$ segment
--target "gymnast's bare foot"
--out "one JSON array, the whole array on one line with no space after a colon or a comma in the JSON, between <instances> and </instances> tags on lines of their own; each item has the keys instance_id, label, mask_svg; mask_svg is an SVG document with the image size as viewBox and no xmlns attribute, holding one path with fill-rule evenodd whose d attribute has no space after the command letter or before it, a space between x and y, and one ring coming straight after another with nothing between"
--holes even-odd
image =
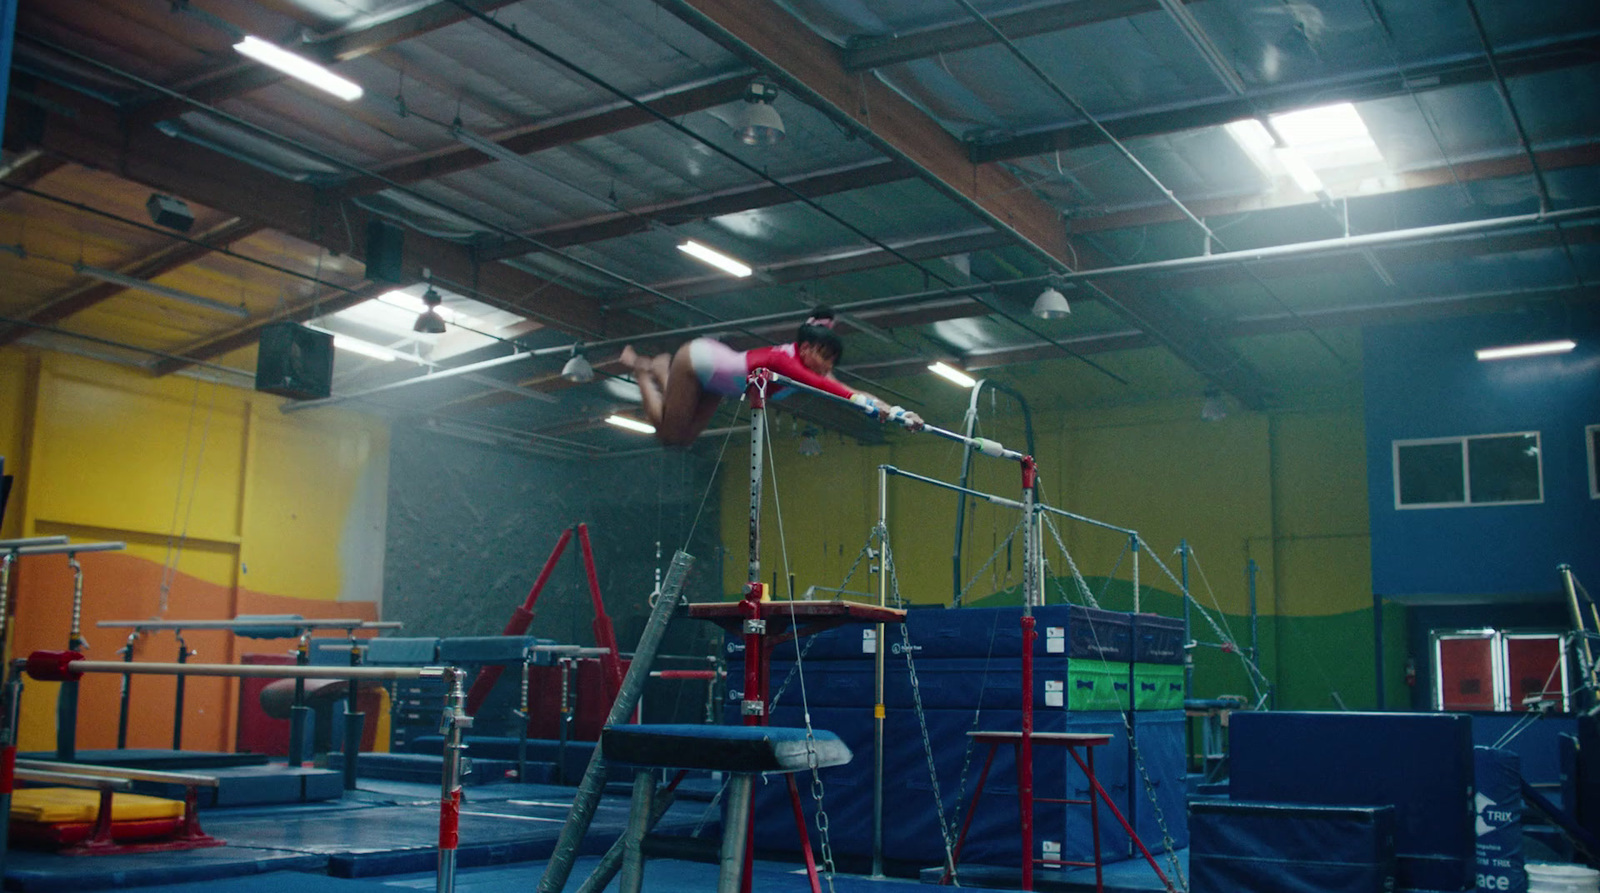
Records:
<instances>
[{"instance_id":1,"label":"gymnast's bare foot","mask_svg":"<svg viewBox=\"0 0 1600 893\"><path fill-rule=\"evenodd\" d=\"M632 369L637 369L640 360L640 356L630 345L626 345L622 349L619 359L626 367Z\"/></svg>"}]
</instances>

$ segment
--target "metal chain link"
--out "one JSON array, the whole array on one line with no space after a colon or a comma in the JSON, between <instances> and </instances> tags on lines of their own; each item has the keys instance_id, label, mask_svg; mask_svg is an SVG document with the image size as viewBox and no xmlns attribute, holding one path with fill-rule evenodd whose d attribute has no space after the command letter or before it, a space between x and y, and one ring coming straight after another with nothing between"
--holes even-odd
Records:
<instances>
[{"instance_id":1,"label":"metal chain link","mask_svg":"<svg viewBox=\"0 0 1600 893\"><path fill-rule=\"evenodd\" d=\"M1180 893L1187 893L1188 883L1183 874L1181 864L1176 852L1176 843L1166 822L1152 778L1132 732L1132 723L1129 722L1128 744L1136 766L1142 779L1147 798L1154 810L1154 815L1162 836L1162 845L1174 876Z\"/></svg>"},{"instance_id":2,"label":"metal chain link","mask_svg":"<svg viewBox=\"0 0 1600 893\"><path fill-rule=\"evenodd\" d=\"M1087 605L1096 608L1100 607L1070 552L1066 547L1052 518L1048 515L1041 515L1045 523L1046 528L1050 531L1058 548L1066 559L1072 576ZM1066 592L1056 577L1054 581L1058 590L1062 592L1063 599L1070 603L1071 599L1067 597Z\"/></svg>"},{"instance_id":3,"label":"metal chain link","mask_svg":"<svg viewBox=\"0 0 1600 893\"><path fill-rule=\"evenodd\" d=\"M814 822L818 831L824 874L830 893L834 893L833 875L836 871L831 847L830 824L824 805L824 784L819 773L815 750L812 745L813 734L807 711L806 731L808 744L807 757L812 777L811 794L816 805Z\"/></svg>"}]
</instances>

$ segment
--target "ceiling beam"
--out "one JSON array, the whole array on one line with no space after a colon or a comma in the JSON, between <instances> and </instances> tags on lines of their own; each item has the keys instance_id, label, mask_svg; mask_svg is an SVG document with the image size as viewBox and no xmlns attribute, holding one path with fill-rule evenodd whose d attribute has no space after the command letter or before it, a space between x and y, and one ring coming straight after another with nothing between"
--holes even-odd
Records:
<instances>
[{"instance_id":1,"label":"ceiling beam","mask_svg":"<svg viewBox=\"0 0 1600 893\"><path fill-rule=\"evenodd\" d=\"M217 248L224 248L259 231L262 227L255 222L233 217L194 237L194 241L176 241L138 260L119 267L116 272L138 279L151 280L208 256ZM51 325L127 291L125 286L108 282L92 281L71 286L25 312L23 319L31 323ZM0 329L0 346L11 344L30 333L32 328L22 325L12 325Z\"/></svg>"},{"instance_id":2,"label":"ceiling beam","mask_svg":"<svg viewBox=\"0 0 1600 893\"><path fill-rule=\"evenodd\" d=\"M1429 92L1457 85L1490 82L1495 76L1487 61L1478 56L1417 64L1406 68L1403 76L1392 70L1347 74L1311 83L1300 82L1254 90L1242 96L1226 94L1172 108L1101 115L1098 120L1116 139L1125 140L1221 125L1253 116L1341 102L1361 102L1402 96L1413 90ZM971 160L980 163L1002 161L1101 144L1106 141L1099 131L1088 122L1077 122L1006 138L976 142L970 146ZM1589 34L1537 47L1497 51L1494 59L1508 79L1594 63L1596 35Z\"/></svg>"},{"instance_id":3,"label":"ceiling beam","mask_svg":"<svg viewBox=\"0 0 1600 893\"><path fill-rule=\"evenodd\" d=\"M809 173L784 180L782 186L767 183L730 189L704 196L646 206L561 225L528 231L525 235L556 248L605 240L645 231L654 225L670 225L770 207L796 201L795 193L813 198L904 180L915 175L909 166L891 159L879 159L830 170ZM509 242L483 250L484 257L499 259L530 253L527 243Z\"/></svg>"},{"instance_id":4,"label":"ceiling beam","mask_svg":"<svg viewBox=\"0 0 1600 893\"><path fill-rule=\"evenodd\" d=\"M1058 269L1076 270L1082 257L1100 260L1090 245L1074 244L1057 210L999 165L974 163L965 146L933 119L878 78L864 78L843 68L840 50L771 0L656 0L662 6L754 68L770 74L803 100L859 133L889 156L911 163L928 183L999 230L1010 233L1023 245ZM1147 289L1120 285L1108 290L1114 308L1152 334L1182 360L1253 410L1266 407L1271 389L1247 361L1227 345L1204 336L1204 324Z\"/></svg>"},{"instance_id":5,"label":"ceiling beam","mask_svg":"<svg viewBox=\"0 0 1600 893\"><path fill-rule=\"evenodd\" d=\"M29 107L39 119L25 124L45 151L84 166L111 171L122 177L230 213L246 215L266 227L359 260L365 257L364 233L371 215L361 208L320 191L310 185L271 178L248 164L147 128L126 130L111 109L60 89L54 99L75 109L71 117ZM480 295L575 335L591 338L629 325L620 316L607 317L595 301L575 290L499 263L483 263L468 246L410 231L405 238L403 275L420 281L425 267L439 283L471 296Z\"/></svg>"},{"instance_id":6,"label":"ceiling beam","mask_svg":"<svg viewBox=\"0 0 1600 893\"><path fill-rule=\"evenodd\" d=\"M310 36L305 41L287 48L324 65L336 65L468 19L471 15L450 2L437 2L411 8L401 14ZM194 100L213 105L282 81L286 77L275 70L250 60L235 57L211 70L173 85L172 89ZM194 106L179 98L163 95L127 109L134 126L147 125L192 111ZM510 5L519 0L479 0L474 6L485 13Z\"/></svg>"},{"instance_id":7,"label":"ceiling beam","mask_svg":"<svg viewBox=\"0 0 1600 893\"><path fill-rule=\"evenodd\" d=\"M393 289L393 284L368 282L350 290L326 289L311 299L302 301L271 317L251 320L222 333L201 338L174 351L177 358L164 358L152 364L152 372L158 376L164 376L256 343L263 327L283 321L304 322L312 318L338 312Z\"/></svg>"},{"instance_id":8,"label":"ceiling beam","mask_svg":"<svg viewBox=\"0 0 1600 893\"><path fill-rule=\"evenodd\" d=\"M848 40L841 61L846 71L857 72L992 44L996 42L990 30L975 22L963 22L893 35L856 35ZM1161 10L1158 0L1067 0L1021 11L991 15L989 20L1010 38L1015 39L1060 31Z\"/></svg>"},{"instance_id":9,"label":"ceiling beam","mask_svg":"<svg viewBox=\"0 0 1600 893\"><path fill-rule=\"evenodd\" d=\"M520 156L657 122L656 117L632 104L620 103L601 109L550 118L483 137ZM404 184L430 180L493 163L498 160L464 144L448 146L383 163L373 169L385 179ZM740 73L643 97L639 100L671 118L740 100L751 79L749 72ZM367 195L389 187L387 183L377 177L357 176L344 183L339 190L349 196Z\"/></svg>"}]
</instances>

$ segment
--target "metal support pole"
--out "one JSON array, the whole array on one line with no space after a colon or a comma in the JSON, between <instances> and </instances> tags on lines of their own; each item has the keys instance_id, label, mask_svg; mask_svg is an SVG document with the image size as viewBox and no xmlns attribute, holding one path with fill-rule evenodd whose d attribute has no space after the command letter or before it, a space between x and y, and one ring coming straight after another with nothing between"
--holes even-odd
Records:
<instances>
[{"instance_id":1,"label":"metal support pole","mask_svg":"<svg viewBox=\"0 0 1600 893\"><path fill-rule=\"evenodd\" d=\"M290 714L290 733L288 763L290 767L301 767L305 761L305 738L311 710L305 703L305 678L297 678L294 687L294 698ZM303 630L298 642L296 654L296 666L303 667L309 665L309 646L310 630Z\"/></svg>"},{"instance_id":2,"label":"metal support pole","mask_svg":"<svg viewBox=\"0 0 1600 893\"><path fill-rule=\"evenodd\" d=\"M1246 566L1249 602L1250 626L1250 649L1249 654L1251 662L1259 667L1259 639L1257 597L1257 579L1260 568L1254 559L1249 559Z\"/></svg>"},{"instance_id":3,"label":"metal support pole","mask_svg":"<svg viewBox=\"0 0 1600 893\"><path fill-rule=\"evenodd\" d=\"M1596 671L1595 659L1589 637L1578 592L1579 587L1572 572L1570 565L1564 563L1557 566L1557 572L1560 577L1578 641L1582 644L1582 649L1577 655L1585 687L1595 680ZM1590 693L1591 702L1596 696L1591 688Z\"/></svg>"},{"instance_id":4,"label":"metal support pole","mask_svg":"<svg viewBox=\"0 0 1600 893\"><path fill-rule=\"evenodd\" d=\"M79 688L78 680L69 680L61 683L58 695L56 760L71 762L75 759ZM86 649L87 643L82 639L81 622L83 591L83 572L75 552L67 552L68 563L74 577L68 650L80 653Z\"/></svg>"},{"instance_id":5,"label":"metal support pole","mask_svg":"<svg viewBox=\"0 0 1600 893\"><path fill-rule=\"evenodd\" d=\"M733 773L729 779L724 826L724 835L721 849L718 888L718 893L740 893L740 878L745 876L743 869L746 847L749 841L748 828L751 815L751 799L753 787L753 776L748 773Z\"/></svg>"},{"instance_id":6,"label":"metal support pole","mask_svg":"<svg viewBox=\"0 0 1600 893\"><path fill-rule=\"evenodd\" d=\"M1133 613L1139 613L1141 609L1140 569L1139 564L1140 540L1137 533L1132 533L1130 537L1130 546L1132 557Z\"/></svg>"},{"instance_id":7,"label":"metal support pole","mask_svg":"<svg viewBox=\"0 0 1600 893\"><path fill-rule=\"evenodd\" d=\"M9 818L14 782L14 774L17 750L17 735L24 674L18 669L10 669L9 676L5 681L3 692L4 702L0 707L0 878L3 878L9 839ZM9 664L0 664L0 675L5 675ZM0 608L4 607L4 599L0 597ZM3 630L0 630L0 640L3 640Z\"/></svg>"},{"instance_id":8,"label":"metal support pole","mask_svg":"<svg viewBox=\"0 0 1600 893\"><path fill-rule=\"evenodd\" d=\"M623 837L624 849L618 888L619 893L641 893L644 868L643 840L650 824L655 789L654 770L647 768L635 770L628 824Z\"/></svg>"},{"instance_id":9,"label":"metal support pole","mask_svg":"<svg viewBox=\"0 0 1600 893\"><path fill-rule=\"evenodd\" d=\"M343 778L344 790L351 791L357 789L357 768L364 729L365 714L359 711L359 681L353 678L348 680L344 722L343 762ZM349 634L349 667L359 667L361 655L360 645L355 635L355 629L350 629Z\"/></svg>"},{"instance_id":10,"label":"metal support pole","mask_svg":"<svg viewBox=\"0 0 1600 893\"><path fill-rule=\"evenodd\" d=\"M884 780L885 709L885 659L886 625L880 622L875 625L875 677L873 726L874 736L872 878L884 878L883 842ZM880 607L886 607L889 587L887 520L888 469L880 464L878 478L878 516L876 530L878 545L878 594Z\"/></svg>"},{"instance_id":11,"label":"metal support pole","mask_svg":"<svg viewBox=\"0 0 1600 893\"><path fill-rule=\"evenodd\" d=\"M181 743L185 702L186 681L187 677L183 675L178 675L175 681L175 702L172 750L182 750ZM186 664L191 653L187 646L180 629L174 633L178 644L177 664Z\"/></svg>"},{"instance_id":12,"label":"metal support pole","mask_svg":"<svg viewBox=\"0 0 1600 893\"><path fill-rule=\"evenodd\" d=\"M132 673L123 673L121 682L117 745L117 749L126 749L127 736L130 708ZM131 663L133 659L134 647L141 633L137 629L129 633L123 648L119 650L125 662Z\"/></svg>"},{"instance_id":13,"label":"metal support pole","mask_svg":"<svg viewBox=\"0 0 1600 893\"><path fill-rule=\"evenodd\" d=\"M528 706L530 691L530 669L534 660L533 651L525 651L521 669L518 707L512 712L518 721L518 783L527 783L527 752L528 728L530 717Z\"/></svg>"},{"instance_id":14,"label":"metal support pole","mask_svg":"<svg viewBox=\"0 0 1600 893\"><path fill-rule=\"evenodd\" d=\"M465 711L466 695L463 670L453 667L445 670L446 694L440 729L445 737L440 808L436 893L454 893L462 783L462 776L471 770L465 765L463 753L467 748L462 739L463 730L472 727L472 718Z\"/></svg>"},{"instance_id":15,"label":"metal support pole","mask_svg":"<svg viewBox=\"0 0 1600 893\"><path fill-rule=\"evenodd\" d=\"M562 657L559 662L560 674L560 692L557 759L555 770L555 780L557 784L565 784L565 762L570 736L570 727L574 719L574 712L572 704L572 682L576 665L576 658Z\"/></svg>"},{"instance_id":16,"label":"metal support pole","mask_svg":"<svg viewBox=\"0 0 1600 893\"><path fill-rule=\"evenodd\" d=\"M1033 787L1033 643L1036 637L1035 620L1032 609L1041 582L1036 562L1039 554L1038 523L1034 496L1037 470L1033 459L1030 455L1022 460L1022 478L1025 546L1023 600L1023 613L1021 619L1022 647L1021 684L1022 691L1021 724L1018 758L1018 790L1021 830L1022 865L1021 870L1021 890L1033 891L1034 850L1033 845L1034 792Z\"/></svg>"},{"instance_id":17,"label":"metal support pole","mask_svg":"<svg viewBox=\"0 0 1600 893\"><path fill-rule=\"evenodd\" d=\"M669 622L679 605L688 572L693 563L693 557L680 550L674 556L662 591L645 626L619 693L607 717L606 726L622 722L633 712ZM565 886L583 838L591 822L605 782L605 767L601 749L596 746L577 790L569 816L537 888L540 893L559 893Z\"/></svg>"},{"instance_id":18,"label":"metal support pole","mask_svg":"<svg viewBox=\"0 0 1600 893\"><path fill-rule=\"evenodd\" d=\"M1180 580L1182 601L1184 681L1184 700L1194 699L1193 687L1194 671L1192 642L1191 603L1189 585L1189 549L1186 538L1180 540L1179 548ZM1194 752L1194 724L1186 716L1185 721L1185 766L1187 771L1191 765Z\"/></svg>"}]
</instances>

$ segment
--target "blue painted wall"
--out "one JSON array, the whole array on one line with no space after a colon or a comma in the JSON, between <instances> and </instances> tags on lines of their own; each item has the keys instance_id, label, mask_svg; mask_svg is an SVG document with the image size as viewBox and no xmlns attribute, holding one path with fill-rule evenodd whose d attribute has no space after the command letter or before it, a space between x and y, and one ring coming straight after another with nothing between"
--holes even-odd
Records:
<instances>
[{"instance_id":1,"label":"blue painted wall","mask_svg":"<svg viewBox=\"0 0 1600 893\"><path fill-rule=\"evenodd\" d=\"M1366 329L1364 336L1364 375L1373 588L1382 597L1437 596L1440 603L1557 592L1556 565L1568 562L1591 592L1600 593L1600 500L1590 499L1584 427L1600 423L1600 319L1592 309L1506 314ZM1502 433L1538 430L1543 454L1543 504L1396 510L1393 480L1392 441ZM1483 363L1473 357L1475 348L1570 336L1580 345L1569 354Z\"/></svg>"}]
</instances>

